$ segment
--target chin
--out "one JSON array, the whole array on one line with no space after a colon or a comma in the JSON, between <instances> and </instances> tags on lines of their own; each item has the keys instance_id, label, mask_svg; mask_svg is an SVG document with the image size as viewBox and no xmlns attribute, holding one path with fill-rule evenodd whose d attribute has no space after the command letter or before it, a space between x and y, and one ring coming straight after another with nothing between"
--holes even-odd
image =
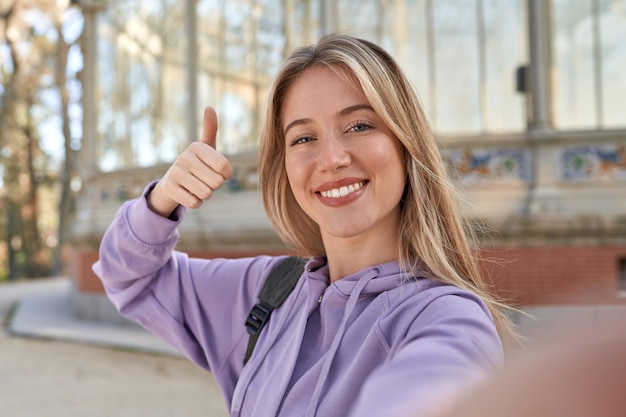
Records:
<instances>
[{"instance_id":1,"label":"chin","mask_svg":"<svg viewBox=\"0 0 626 417\"><path fill-rule=\"evenodd\" d=\"M340 238L345 239L354 238L359 236L363 234L367 229L367 228L355 226L348 226L344 224L339 227L328 228L322 229L322 235L334 238Z\"/></svg>"}]
</instances>

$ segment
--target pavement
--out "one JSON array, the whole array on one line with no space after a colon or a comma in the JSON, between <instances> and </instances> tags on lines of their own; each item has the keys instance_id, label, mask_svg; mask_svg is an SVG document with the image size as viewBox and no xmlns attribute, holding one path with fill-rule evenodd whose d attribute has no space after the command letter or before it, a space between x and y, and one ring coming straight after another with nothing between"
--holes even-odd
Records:
<instances>
[{"instance_id":1,"label":"pavement","mask_svg":"<svg viewBox=\"0 0 626 417\"><path fill-rule=\"evenodd\" d=\"M0 283L0 395L0 416L33 417L106 417L110 416L147 417L224 417L228 415L222 396L211 374L191 363L162 341L138 326L122 325L83 321L76 318L72 310L72 281L67 278L48 278L14 283Z\"/></svg>"},{"instance_id":2,"label":"pavement","mask_svg":"<svg viewBox=\"0 0 626 417\"><path fill-rule=\"evenodd\" d=\"M95 322L80 320L73 314L72 297L72 284L70 279L56 278L30 283L26 282L15 285L7 285L7 289L0 288L0 304L4 298L15 302L11 315L7 324L7 329L11 334L20 336L61 340L149 352L173 355L180 355L170 345L155 337L137 325L115 325L102 322Z\"/></svg>"}]
</instances>

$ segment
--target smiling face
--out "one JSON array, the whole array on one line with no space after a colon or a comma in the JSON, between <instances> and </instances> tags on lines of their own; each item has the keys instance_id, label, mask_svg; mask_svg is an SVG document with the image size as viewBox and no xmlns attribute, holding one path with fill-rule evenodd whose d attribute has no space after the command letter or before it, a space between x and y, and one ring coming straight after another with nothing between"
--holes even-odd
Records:
<instances>
[{"instance_id":1,"label":"smiling face","mask_svg":"<svg viewBox=\"0 0 626 417\"><path fill-rule=\"evenodd\" d=\"M374 111L362 91L328 68L318 65L305 70L291 85L286 93L280 114L281 126L284 133L286 150L285 165L291 189L296 200L304 212L318 224L327 252L337 245L371 244L382 247L391 245L392 250L396 249L400 222L400 200L404 190L406 174L403 147Z\"/></svg>"}]
</instances>

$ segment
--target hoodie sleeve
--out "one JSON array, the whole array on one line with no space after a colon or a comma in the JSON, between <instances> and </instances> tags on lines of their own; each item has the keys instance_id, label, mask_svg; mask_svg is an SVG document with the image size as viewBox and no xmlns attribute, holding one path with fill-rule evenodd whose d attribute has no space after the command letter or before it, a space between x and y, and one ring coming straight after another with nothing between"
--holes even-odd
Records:
<instances>
[{"instance_id":1,"label":"hoodie sleeve","mask_svg":"<svg viewBox=\"0 0 626 417\"><path fill-rule=\"evenodd\" d=\"M176 213L177 220L171 220L160 216L149 209L144 194L141 198L124 203L101 240L99 261L92 267L103 283L107 295L122 315L140 324L175 347L200 366L213 372L218 380L222 377L230 380L227 384L232 384L241 370L247 337L245 322L249 310L254 303L264 278L280 258L264 257L237 259L194 259L174 250L179 237L177 228L185 211L179 208Z\"/></svg>"},{"instance_id":2,"label":"hoodie sleeve","mask_svg":"<svg viewBox=\"0 0 626 417\"><path fill-rule=\"evenodd\" d=\"M365 382L351 416L357 417L423 417L435 415L446 408L459 395L465 392L501 365L503 360L502 346L489 312L482 302L470 293L460 292L432 297L426 304L403 312L399 320L412 320L405 335L389 336L389 359L372 373Z\"/></svg>"}]
</instances>

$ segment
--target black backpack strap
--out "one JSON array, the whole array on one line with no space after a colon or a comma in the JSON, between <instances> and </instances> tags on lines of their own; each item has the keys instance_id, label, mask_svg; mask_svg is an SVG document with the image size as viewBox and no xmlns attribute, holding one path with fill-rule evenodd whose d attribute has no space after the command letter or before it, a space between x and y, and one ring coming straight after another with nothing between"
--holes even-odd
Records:
<instances>
[{"instance_id":1,"label":"black backpack strap","mask_svg":"<svg viewBox=\"0 0 626 417\"><path fill-rule=\"evenodd\" d=\"M304 266L308 260L293 256L287 258L282 261L271 271L266 280L259 295L259 303L253 306L246 320L246 327L249 337L248 345L244 360L244 365L247 363L253 351L260 333L262 329L268 321L273 310L281 306L284 301L294 289L304 270Z\"/></svg>"}]
</instances>

